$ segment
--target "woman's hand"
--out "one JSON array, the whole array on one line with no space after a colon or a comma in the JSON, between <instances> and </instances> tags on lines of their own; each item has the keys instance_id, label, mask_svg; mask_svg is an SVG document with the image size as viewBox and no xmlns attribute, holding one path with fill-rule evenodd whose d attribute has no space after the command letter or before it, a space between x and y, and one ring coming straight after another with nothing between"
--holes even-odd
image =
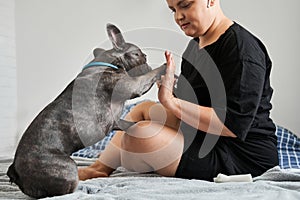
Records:
<instances>
[{"instance_id":1,"label":"woman's hand","mask_svg":"<svg viewBox=\"0 0 300 200\"><path fill-rule=\"evenodd\" d=\"M165 107L169 109L170 109L174 106L175 100L175 98L173 94L173 89L175 80L174 76L176 67L174 61L172 54L166 50L165 55L167 63L166 74L162 76L161 75L161 80L158 84L159 89L158 94L158 98L161 104Z\"/></svg>"},{"instance_id":2,"label":"woman's hand","mask_svg":"<svg viewBox=\"0 0 300 200\"><path fill-rule=\"evenodd\" d=\"M236 137L236 135L229 130L218 117L213 108L209 107L202 106L183 100L174 97L173 93L173 89L175 77L174 76L176 67L171 53L166 50L165 55L167 62L166 74L161 77L161 81L158 85L159 89L158 94L158 98L162 105L166 108L179 119L190 125L195 128L215 135L227 136L232 137Z\"/></svg>"}]
</instances>

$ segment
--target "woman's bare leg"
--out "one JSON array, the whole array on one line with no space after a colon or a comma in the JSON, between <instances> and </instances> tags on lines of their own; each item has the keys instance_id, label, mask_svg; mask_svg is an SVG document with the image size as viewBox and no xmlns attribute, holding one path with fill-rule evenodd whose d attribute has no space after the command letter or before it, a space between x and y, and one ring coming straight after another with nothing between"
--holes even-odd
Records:
<instances>
[{"instance_id":1,"label":"woman's bare leg","mask_svg":"<svg viewBox=\"0 0 300 200\"><path fill-rule=\"evenodd\" d=\"M137 122L147 120L152 120L153 122L144 122L138 123L138 128L132 129L132 135L124 134L124 131L117 131L116 133L97 161L89 167L79 168L78 173L80 181L92 178L109 176L116 168L122 164L124 165L135 156L133 154L139 153L138 157L145 156L144 160L135 160L135 165L137 166L146 164L148 168L146 171L152 168L160 174L168 176L172 176L176 170L179 162L183 144L182 137L177 131L179 124L179 120L169 112L164 109L161 105L154 102L143 102L133 108L131 112L124 118L127 120ZM159 166L157 161L159 157L162 157L163 152L166 156L164 165L168 162L167 166L162 166L162 162ZM154 137L147 137L147 134L153 133L153 129L161 129L161 135L157 132ZM178 155L172 154L178 159L171 158L169 153L180 149ZM144 131L144 134L135 135L140 131ZM155 165L151 166L151 162L155 163ZM158 151L155 153L149 153L154 151ZM144 152L141 155L139 151ZM141 172L146 170L137 170Z\"/></svg>"},{"instance_id":2,"label":"woman's bare leg","mask_svg":"<svg viewBox=\"0 0 300 200\"><path fill-rule=\"evenodd\" d=\"M161 175L166 176L174 176L178 166L183 150L183 137L181 133L174 129L160 124L149 121L143 121L132 127L123 135L122 139L121 148L122 146L121 155L121 163L123 167L130 170L140 172L148 172L153 171Z\"/></svg>"}]
</instances>

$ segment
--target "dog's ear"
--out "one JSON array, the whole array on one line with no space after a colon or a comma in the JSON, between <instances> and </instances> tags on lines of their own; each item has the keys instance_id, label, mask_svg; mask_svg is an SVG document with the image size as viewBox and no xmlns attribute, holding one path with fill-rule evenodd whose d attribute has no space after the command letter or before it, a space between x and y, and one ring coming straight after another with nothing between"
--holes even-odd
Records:
<instances>
[{"instance_id":1,"label":"dog's ear","mask_svg":"<svg viewBox=\"0 0 300 200\"><path fill-rule=\"evenodd\" d=\"M115 25L111 24L107 24L107 31L109 38L112 43L114 48L117 50L122 50L122 47L125 43L125 41L121 33L121 32Z\"/></svg>"},{"instance_id":2,"label":"dog's ear","mask_svg":"<svg viewBox=\"0 0 300 200\"><path fill-rule=\"evenodd\" d=\"M100 48L97 48L93 50L93 54L95 58L100 55L104 52L105 52L105 50Z\"/></svg>"}]
</instances>

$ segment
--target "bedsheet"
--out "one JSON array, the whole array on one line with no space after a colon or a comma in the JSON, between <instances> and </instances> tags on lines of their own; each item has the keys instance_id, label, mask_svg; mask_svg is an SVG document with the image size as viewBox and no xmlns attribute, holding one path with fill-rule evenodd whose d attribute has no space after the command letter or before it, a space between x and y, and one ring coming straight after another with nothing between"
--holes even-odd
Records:
<instances>
[{"instance_id":1,"label":"bedsheet","mask_svg":"<svg viewBox=\"0 0 300 200\"><path fill-rule=\"evenodd\" d=\"M300 169L282 169L277 166L269 170L261 176L254 178L254 182L240 183L215 183L206 181L181 179L179 178L164 177L151 173L146 173L142 174L134 172L130 172L120 167L109 178L97 178L79 182L78 188L74 193L45 199L50 200L92 199L131 199L136 200L151 199L185 199L198 199L213 200L217 199L244 200L252 199L271 200L279 199L300 200ZM20 191L16 185L11 185L5 173L9 164L13 161L10 159L0 160L0 199L31 199ZM94 162L94 159L72 157L79 166L85 166Z\"/></svg>"}]
</instances>

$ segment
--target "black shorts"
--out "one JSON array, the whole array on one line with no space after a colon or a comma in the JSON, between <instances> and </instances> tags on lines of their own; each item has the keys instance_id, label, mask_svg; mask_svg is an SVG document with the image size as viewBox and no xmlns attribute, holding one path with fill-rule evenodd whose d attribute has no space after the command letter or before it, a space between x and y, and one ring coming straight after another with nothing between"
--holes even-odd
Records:
<instances>
[{"instance_id":1,"label":"black shorts","mask_svg":"<svg viewBox=\"0 0 300 200\"><path fill-rule=\"evenodd\" d=\"M274 166L278 165L278 156L276 144L272 138L257 138L253 139L249 138L249 141L244 142L237 138L223 137L207 134L209 138L203 143L206 133L198 131L193 142L189 144L185 140L185 145L184 149L186 149L183 154L176 172L175 176L179 178L196 179L211 181L220 173L228 175L243 174L252 174L253 177L258 176ZM210 151L204 156L198 153L203 154L203 151ZM186 134L183 138L187 139Z\"/></svg>"}]
</instances>

